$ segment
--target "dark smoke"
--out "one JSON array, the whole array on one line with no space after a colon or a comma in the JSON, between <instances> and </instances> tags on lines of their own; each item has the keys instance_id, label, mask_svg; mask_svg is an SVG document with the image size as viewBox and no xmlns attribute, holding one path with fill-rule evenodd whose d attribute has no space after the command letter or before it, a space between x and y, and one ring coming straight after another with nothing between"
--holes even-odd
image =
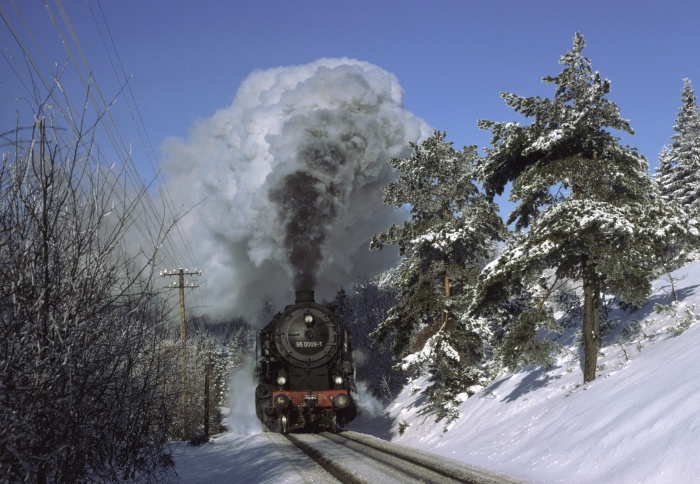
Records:
<instances>
[{"instance_id":1,"label":"dark smoke","mask_svg":"<svg viewBox=\"0 0 700 484\"><path fill-rule=\"evenodd\" d=\"M402 91L393 75L371 64L350 59L322 59L310 64L254 72L243 82L232 105L196 125L187 141L172 138L164 144L164 167L171 192L186 196L184 207L197 206L184 221L183 229L187 232L207 282L201 291L207 311L214 316L249 315L256 313L265 299L271 299L277 309L293 299L293 290L316 290L316 301L332 298L336 291L363 276L371 276L395 264L397 255L391 251L368 252L370 236L404 220L406 213L381 204L381 188L396 177L387 160L409 154L409 144L428 136L430 127L403 108Z\"/></svg>"},{"instance_id":2,"label":"dark smoke","mask_svg":"<svg viewBox=\"0 0 700 484\"><path fill-rule=\"evenodd\" d=\"M308 173L304 172L297 172L285 177L279 186L273 188L270 192L270 200L278 205L278 215L284 224L285 232L284 242L288 259L294 271L293 277L295 290L314 290L317 282L316 275L323 259L322 248L325 242L327 226L336 212L332 205L323 203L325 198L322 192L323 187L318 187L318 180Z\"/></svg>"}]
</instances>

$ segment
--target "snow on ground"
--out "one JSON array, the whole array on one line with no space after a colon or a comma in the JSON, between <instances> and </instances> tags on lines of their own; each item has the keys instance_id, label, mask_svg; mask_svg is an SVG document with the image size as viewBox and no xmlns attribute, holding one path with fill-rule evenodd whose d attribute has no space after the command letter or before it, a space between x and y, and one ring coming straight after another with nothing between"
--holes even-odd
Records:
<instances>
[{"instance_id":1,"label":"snow on ground","mask_svg":"<svg viewBox=\"0 0 700 484\"><path fill-rule=\"evenodd\" d=\"M240 434L236 431L215 436L209 444L196 447L183 443L174 444L173 449L178 475L183 483L200 484L263 483L276 483L289 484L296 483L328 483L327 474L316 463L312 461L300 450L290 446L289 442L281 435L268 432L250 435Z\"/></svg>"},{"instance_id":2,"label":"snow on ground","mask_svg":"<svg viewBox=\"0 0 700 484\"><path fill-rule=\"evenodd\" d=\"M675 277L688 276L675 284L679 297L678 317L653 312L653 303L670 304L669 282L663 278L655 283L655 292L648 304L630 314L619 311L618 331L638 321L640 326L628 334L609 335L598 362L599 368L597 380L583 386L578 353L566 353L553 369L532 369L502 376L486 389L460 405L462 417L444 432L441 424L435 425L433 416L419 411L420 394L411 396L410 384L389 410L397 435L399 424L405 420L410 426L392 441L437 453L533 482L552 483L562 482L669 483L697 482L700 475L700 453L696 450L700 430L700 322L693 325L680 335L669 329L685 317L684 309L700 305L700 263L696 262L674 273Z\"/></svg>"},{"instance_id":3,"label":"snow on ground","mask_svg":"<svg viewBox=\"0 0 700 484\"><path fill-rule=\"evenodd\" d=\"M559 338L569 348L552 369L532 369L502 376L486 389L459 406L463 416L443 433L444 421L435 425L434 416L418 409L422 397L410 389L426 384L423 380L410 384L382 416L371 417L366 413L348 426L352 430L367 433L404 445L430 451L535 483L571 483L600 482L631 483L696 483L700 474L700 454L696 451L700 427L700 322L696 322L680 334L673 330L686 316L686 309L700 313L700 261L673 273L676 278L686 277L675 282L679 300L675 316L669 313L655 314L653 303L670 304L668 278L660 279L648 304L631 313L616 312L617 324L604 341L597 380L583 386L578 350L573 346L571 333ZM174 444L176 468L183 482L212 484L220 482L312 482L320 478L315 468L304 460L300 453L283 447L278 435L259 433L254 417L241 409L248 400L243 397L240 403L232 402L231 424L235 431L215 437L212 443L198 447ZM409 424L401 436L398 430L403 422Z\"/></svg>"},{"instance_id":4,"label":"snow on ground","mask_svg":"<svg viewBox=\"0 0 700 484\"><path fill-rule=\"evenodd\" d=\"M291 447L285 437L279 434L262 431L262 426L255 414L254 401L254 392L256 384L253 377L253 361L249 360L246 365L232 376L231 383L232 393L229 398L229 409L226 418L229 432L214 436L207 445L193 446L183 442L174 443L172 449L178 475L182 482L190 484L271 483L328 483L327 474L317 464L309 459L301 450Z\"/></svg>"}]
</instances>

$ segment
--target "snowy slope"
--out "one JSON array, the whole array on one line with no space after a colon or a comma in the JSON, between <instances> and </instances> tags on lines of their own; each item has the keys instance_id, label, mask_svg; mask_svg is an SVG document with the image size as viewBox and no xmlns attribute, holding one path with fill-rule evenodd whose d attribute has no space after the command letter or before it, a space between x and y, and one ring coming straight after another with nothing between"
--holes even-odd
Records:
<instances>
[{"instance_id":1,"label":"snowy slope","mask_svg":"<svg viewBox=\"0 0 700 484\"><path fill-rule=\"evenodd\" d=\"M640 321L639 330L630 334L610 335L598 362L600 370L594 382L583 385L577 354L566 353L551 370L536 369L505 375L460 406L462 417L443 433L443 425L434 425L432 415L421 415L415 405L420 394L411 397L408 387L390 409L396 432L401 421L406 420L410 425L402 435L394 438L396 442L424 449L534 482L601 482L630 483L643 482L666 483L698 482L700 478L700 336L700 323L696 323L679 335L669 329L685 316L684 309L696 304L700 313L700 263L696 262L674 273L676 277L688 276L675 284L679 297L678 318L654 313L653 303L670 304L668 281L658 280L650 303L630 314L619 312L618 329L626 327L632 318Z\"/></svg>"},{"instance_id":2,"label":"snowy slope","mask_svg":"<svg viewBox=\"0 0 700 484\"><path fill-rule=\"evenodd\" d=\"M577 350L571 342L571 335L564 334L560 340L569 346L554 368L529 370L502 376L486 389L460 405L462 417L443 433L444 423L435 424L433 416L419 410L420 392L411 395L411 384L387 410L384 418L361 418L351 424L351 429L376 435L404 445L420 448L536 483L606 482L625 483L687 483L700 481L700 453L697 449L700 433L700 322L696 322L680 335L670 329L685 317L684 309L696 305L700 314L700 261L675 272L675 277L687 277L675 283L681 304L676 309L678 317L653 312L653 303L670 304L668 280L658 280L650 303L632 313L617 312L617 329L608 335L599 362L598 378L583 386ZM216 438L213 444L196 447L179 445L175 457L177 469L184 482L303 482L315 474L313 469L301 470L296 456L280 456L280 447L263 434L243 435L258 432L240 424L252 422L244 410L233 408L235 432ZM397 430L402 421L410 424L401 436Z\"/></svg>"}]
</instances>

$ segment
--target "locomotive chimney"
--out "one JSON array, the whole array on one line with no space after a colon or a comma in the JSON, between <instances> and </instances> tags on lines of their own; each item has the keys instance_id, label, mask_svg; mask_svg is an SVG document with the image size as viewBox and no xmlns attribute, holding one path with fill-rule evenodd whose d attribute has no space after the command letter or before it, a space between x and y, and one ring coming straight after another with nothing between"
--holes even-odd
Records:
<instances>
[{"instance_id":1,"label":"locomotive chimney","mask_svg":"<svg viewBox=\"0 0 700 484\"><path fill-rule=\"evenodd\" d=\"M296 300L295 302L296 304L309 302L311 303L315 302L314 295L314 291L304 290L299 290L295 292L296 296Z\"/></svg>"}]
</instances>

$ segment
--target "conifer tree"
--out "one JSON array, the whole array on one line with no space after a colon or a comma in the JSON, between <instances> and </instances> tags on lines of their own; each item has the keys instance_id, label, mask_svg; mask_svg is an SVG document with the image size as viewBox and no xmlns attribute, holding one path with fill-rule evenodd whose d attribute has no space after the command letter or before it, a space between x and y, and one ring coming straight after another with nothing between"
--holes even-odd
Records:
<instances>
[{"instance_id":1,"label":"conifer tree","mask_svg":"<svg viewBox=\"0 0 700 484\"><path fill-rule=\"evenodd\" d=\"M663 201L668 202L672 200L672 189L674 173L674 164L672 150L667 146L663 146L659 156L658 164L654 178L659 190L659 196Z\"/></svg>"},{"instance_id":2,"label":"conifer tree","mask_svg":"<svg viewBox=\"0 0 700 484\"><path fill-rule=\"evenodd\" d=\"M684 79L684 87L682 93L682 105L678 112L670 149L666 148L662 151L656 178L661 194L665 200L669 201L673 200L681 204L688 213L697 214L700 207L700 112L690 79Z\"/></svg>"},{"instance_id":3,"label":"conifer tree","mask_svg":"<svg viewBox=\"0 0 700 484\"><path fill-rule=\"evenodd\" d=\"M671 137L673 143L670 147L664 146L660 154L658 167L655 176L656 185L668 213L685 220L685 224L691 228L700 214L700 144L700 113L690 79L684 79L684 87L682 93L682 104L673 129L676 133ZM691 252L697 249L697 240L681 240L667 245L666 251L660 255L659 266L668 274L688 261Z\"/></svg>"},{"instance_id":4,"label":"conifer tree","mask_svg":"<svg viewBox=\"0 0 700 484\"><path fill-rule=\"evenodd\" d=\"M456 151L443 132L436 131L420 145L412 144L413 153L407 158L393 159L388 162L401 173L399 179L384 188L384 203L398 207L410 206L411 219L401 226L393 225L385 232L374 236L370 248L380 250L386 245L397 245L403 260L398 272L397 304L390 310L388 318L371 334L375 342L384 343L390 334L394 335L392 350L395 357L403 358L410 354L426 350L433 379L431 387L427 391L430 403L438 412L438 419L447 416L454 418L455 412L444 413L445 409L454 409L454 400L470 386L482 383L483 376L477 366L483 355L483 327L477 322L463 317L472 285L492 248L492 243L503 236L503 225L495 205L481 194L473 181L473 165L478 156L474 145Z\"/></svg>"},{"instance_id":5,"label":"conifer tree","mask_svg":"<svg viewBox=\"0 0 700 484\"><path fill-rule=\"evenodd\" d=\"M396 368L391 352L386 348L376 351L369 336L387 316L390 308L395 304L395 288L391 281L393 269L371 279L363 277L357 280L350 290L341 289L336 294L333 304L335 313L339 316L349 330L352 340L352 345L356 358L356 380L365 382L369 391L376 397L389 401L402 389L406 382L405 374Z\"/></svg>"},{"instance_id":6,"label":"conifer tree","mask_svg":"<svg viewBox=\"0 0 700 484\"><path fill-rule=\"evenodd\" d=\"M634 304L640 304L649 293L656 252L665 242L688 228L670 218L662 221L663 209L656 201L646 159L629 146L622 146L609 130L634 133L628 121L621 118L618 106L606 98L611 82L592 71L590 60L582 55L585 44L583 37L576 32L572 50L561 57L562 72L554 77L545 77L542 81L555 87L554 98L522 97L508 93L500 94L509 106L533 122L529 125L480 121L479 127L492 130L491 146L479 164L479 175L489 196L501 194L508 183L512 181L511 201L519 202L507 221L515 224L516 234L508 248L482 274L472 310L496 306L501 302L525 297L529 299L528 306L513 313L500 350L502 358L511 362L527 362L530 357L541 360L543 347L538 344L537 328L552 324L553 319L546 302L561 281L567 278L581 281L583 290L584 383L595 379L597 355L601 340L600 317L601 290Z\"/></svg>"}]
</instances>

